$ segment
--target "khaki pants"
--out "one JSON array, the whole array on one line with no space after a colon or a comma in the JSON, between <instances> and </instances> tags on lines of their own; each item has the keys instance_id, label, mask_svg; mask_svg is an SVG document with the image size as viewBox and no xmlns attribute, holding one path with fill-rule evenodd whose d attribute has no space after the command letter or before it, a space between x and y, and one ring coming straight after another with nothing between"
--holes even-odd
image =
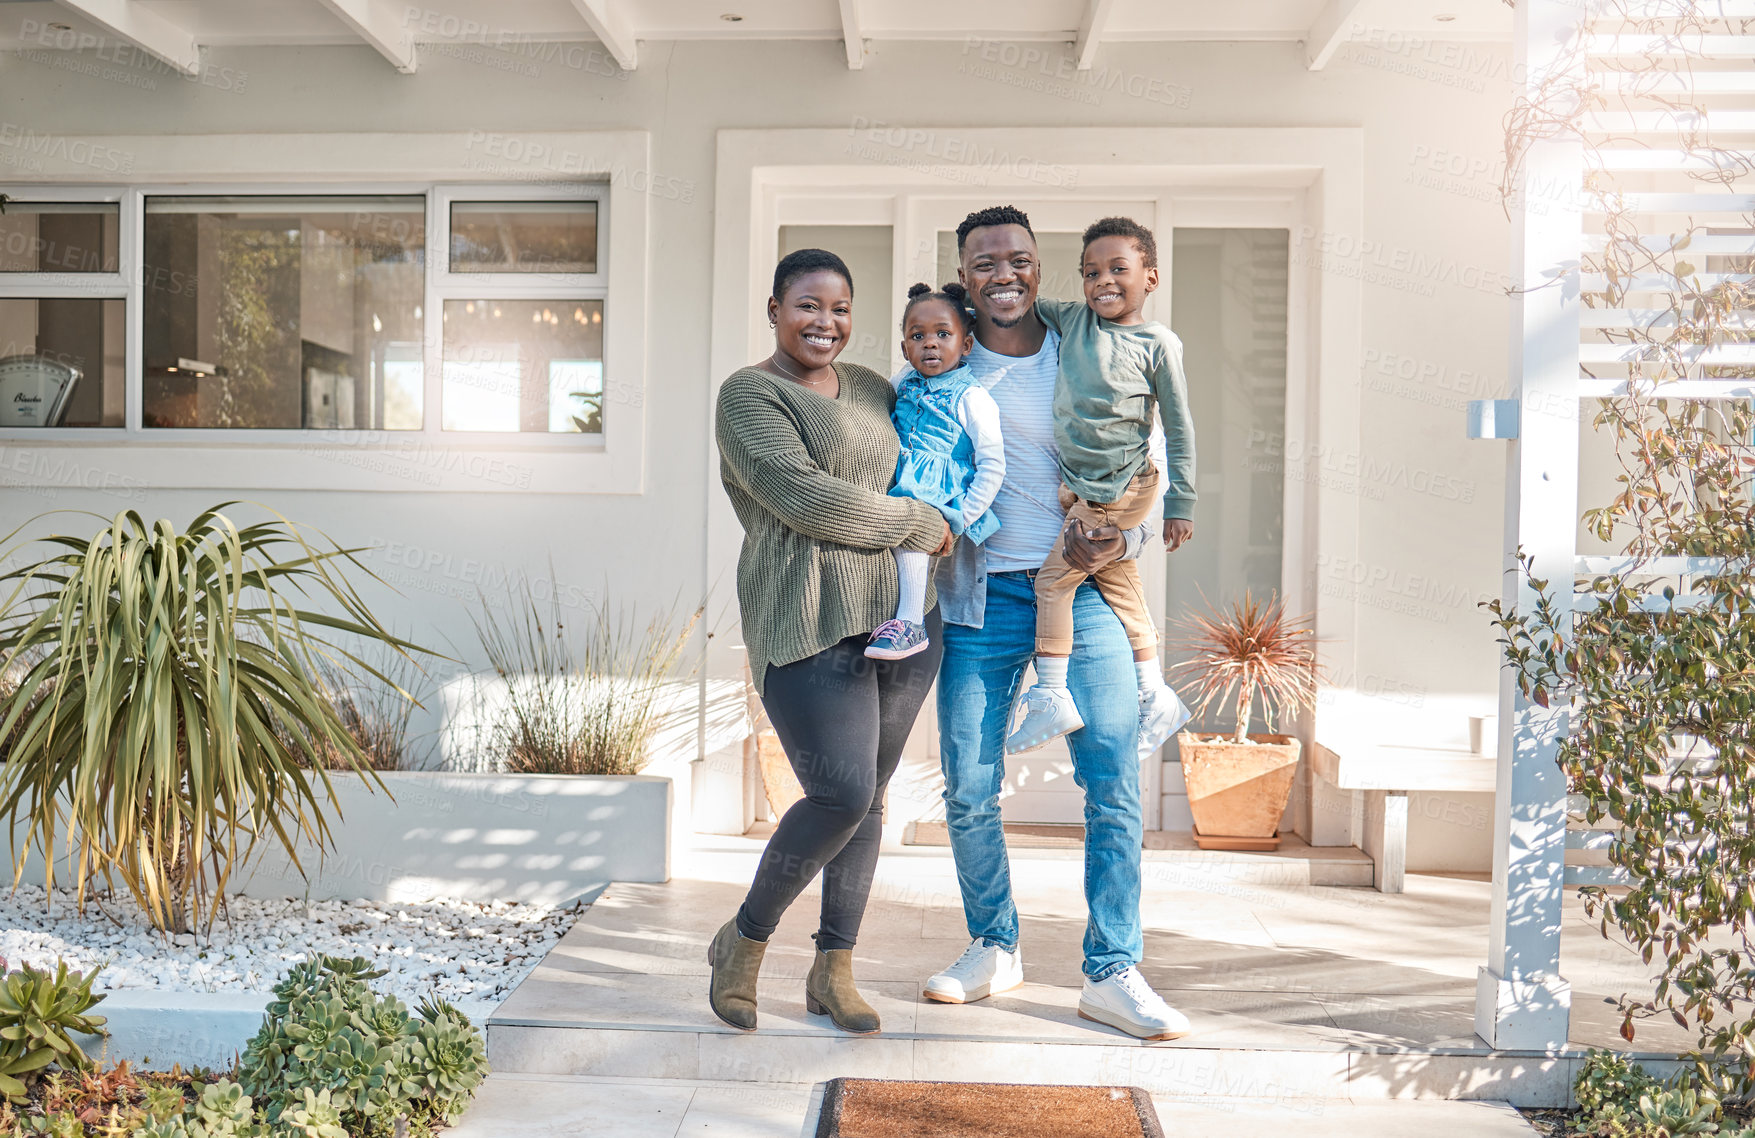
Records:
<instances>
[{"instance_id":1,"label":"khaki pants","mask_svg":"<svg viewBox=\"0 0 1755 1138\"><path fill-rule=\"evenodd\" d=\"M1074 641L1073 597L1088 575L1071 567L1064 559L1064 530L1033 582L1037 601L1036 651L1038 655L1070 656ZM1089 576L1121 622L1134 649L1157 648L1157 633L1146 599L1136 559L1115 560ZM1115 503L1102 504L1076 499L1064 485L1061 489L1062 503L1068 505L1067 516L1087 530L1111 524L1124 531L1143 523L1159 505L1159 475L1154 465L1147 463Z\"/></svg>"}]
</instances>

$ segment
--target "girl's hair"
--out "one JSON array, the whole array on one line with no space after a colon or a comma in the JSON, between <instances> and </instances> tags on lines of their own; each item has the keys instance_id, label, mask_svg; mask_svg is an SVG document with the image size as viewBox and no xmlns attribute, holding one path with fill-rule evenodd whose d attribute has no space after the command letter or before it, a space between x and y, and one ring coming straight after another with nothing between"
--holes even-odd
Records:
<instances>
[{"instance_id":1,"label":"girl's hair","mask_svg":"<svg viewBox=\"0 0 1755 1138\"><path fill-rule=\"evenodd\" d=\"M909 312L918 303L929 300L941 300L949 304L956 313L966 333L973 333L975 326L974 315L969 306L967 290L961 283L951 282L936 290L926 283L917 283L909 287L906 294L908 299L902 315L902 325L905 330Z\"/></svg>"},{"instance_id":2,"label":"girl's hair","mask_svg":"<svg viewBox=\"0 0 1755 1138\"><path fill-rule=\"evenodd\" d=\"M776 301L783 300L786 292L796 280L806 275L822 271L833 272L846 281L851 295L853 288L851 274L846 264L838 255L823 249L807 248L793 251L781 258L776 267L773 279L772 296Z\"/></svg>"}]
</instances>

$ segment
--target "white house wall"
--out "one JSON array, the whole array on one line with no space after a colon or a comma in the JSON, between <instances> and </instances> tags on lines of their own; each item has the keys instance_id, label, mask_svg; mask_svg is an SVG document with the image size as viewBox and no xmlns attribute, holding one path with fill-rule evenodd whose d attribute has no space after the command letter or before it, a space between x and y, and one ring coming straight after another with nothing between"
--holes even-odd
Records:
<instances>
[{"instance_id":1,"label":"white house wall","mask_svg":"<svg viewBox=\"0 0 1755 1138\"><path fill-rule=\"evenodd\" d=\"M715 138L721 129L826 128L860 132L886 122L967 127L1355 126L1364 128L1364 220L1359 232L1294 232L1292 262L1363 281L1362 375L1319 377L1322 384L1358 384L1359 446L1335 452L1299 432L1259 443L1296 461L1314 448L1310 476L1358 498L1357 544L1306 566L1310 588L1355 605L1354 674L1331 676L1330 704L1355 708L1407 742L1462 743L1469 715L1494 708L1494 637L1474 602L1497 595L1504 455L1497 445L1465 440L1466 401L1505 393L1507 222L1496 197L1501 116L1509 101L1509 50L1493 45L1432 46L1400 36L1377 44L1347 44L1314 73L1297 43L1103 44L1090 80L1051 58L1028 65L1005 43L884 43L854 72L836 43L642 42L638 72L616 74L599 52L546 44L426 46L417 75L397 75L370 47L206 48L201 78L85 55L39 52L8 59L0 72L0 188L16 192L57 136L164 134L647 131L652 169L618 171L650 204L643 493L277 491L260 495L280 512L371 550L364 559L401 591L376 598L387 622L479 667L468 612L477 588L515 572L560 582L565 600L607 599L648 609L707 595L718 635L734 640L733 549L706 541L709 505L721 493L708 457ZM78 508L108 515L125 506L180 519L230 494L226 470L214 469L210 489L154 492L135 502L107 493L33 487L29 447L8 441L0 453L0 530L45 509ZM1410 813L1409 868L1486 869L1491 816L1479 796L1421 795ZM93 158L92 181L125 184L128 171Z\"/></svg>"}]
</instances>

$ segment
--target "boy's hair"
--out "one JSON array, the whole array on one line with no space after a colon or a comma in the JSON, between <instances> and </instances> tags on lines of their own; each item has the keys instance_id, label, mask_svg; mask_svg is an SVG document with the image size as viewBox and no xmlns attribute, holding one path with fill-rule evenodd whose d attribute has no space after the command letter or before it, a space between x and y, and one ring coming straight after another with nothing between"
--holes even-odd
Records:
<instances>
[{"instance_id":1,"label":"boy's hair","mask_svg":"<svg viewBox=\"0 0 1755 1138\"><path fill-rule=\"evenodd\" d=\"M957 247L960 254L965 246L967 235L975 229L1007 225L1019 225L1034 238L1034 233L1026 214L1014 206L1004 205L984 208L968 214L956 229Z\"/></svg>"},{"instance_id":2,"label":"boy's hair","mask_svg":"<svg viewBox=\"0 0 1755 1138\"><path fill-rule=\"evenodd\" d=\"M958 282L947 283L941 289L935 290L928 284L922 282L911 285L907 291L907 301L902 316L902 327L905 332L909 312L917 303L930 300L941 300L949 304L958 317L965 333L973 333L975 326L975 318L969 305L967 289Z\"/></svg>"},{"instance_id":3,"label":"boy's hair","mask_svg":"<svg viewBox=\"0 0 1755 1138\"><path fill-rule=\"evenodd\" d=\"M1095 240L1110 236L1118 236L1130 239L1141 253L1143 266L1147 268L1158 268L1158 258L1155 238L1151 230L1126 217L1108 217L1096 221L1085 230L1082 238L1081 255Z\"/></svg>"},{"instance_id":4,"label":"boy's hair","mask_svg":"<svg viewBox=\"0 0 1755 1138\"><path fill-rule=\"evenodd\" d=\"M786 292L794 282L803 276L820 271L834 272L846 281L851 295L854 288L850 271L841 257L829 251L815 248L807 248L793 251L780 259L774 272L772 297L777 301L783 300Z\"/></svg>"}]
</instances>

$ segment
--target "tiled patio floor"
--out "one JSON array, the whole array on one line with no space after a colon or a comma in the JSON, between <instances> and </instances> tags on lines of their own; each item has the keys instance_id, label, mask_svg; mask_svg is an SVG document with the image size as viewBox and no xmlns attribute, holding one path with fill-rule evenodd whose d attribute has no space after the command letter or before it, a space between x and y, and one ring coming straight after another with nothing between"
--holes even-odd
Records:
<instances>
[{"instance_id":1,"label":"tiled patio floor","mask_svg":"<svg viewBox=\"0 0 1755 1138\"><path fill-rule=\"evenodd\" d=\"M1022 917L1025 987L967 1007L937 1004L918 997L925 976L954 960L968 941L948 850L914 847L886 849L856 957L856 974L885 1022L880 1036L850 1039L802 1009L802 981L810 960L815 893L797 903L771 944L762 974L761 1030L745 1036L718 1023L706 1006L705 942L736 907L756 865L758 839L701 839L665 885L614 885L493 1017L488 1030L496 1071L807 1085L833 1075L1133 1083L1162 1095L1228 1095L1295 1103L1327 1098L1506 1098L1529 1105L1564 1100L1575 1059L1490 1053L1472 1031L1475 974L1486 953L1489 885L1478 878L1413 874L1399 896L1364 888L1275 883L1294 875L1270 869L1262 881L1217 859L1209 872L1187 854L1148 852L1145 872L1146 978L1196 1026L1187 1039L1148 1046L1076 1016L1084 917L1081 857L1077 851L1021 850L1013 854L1013 877ZM1619 1044L1610 996L1648 990L1649 970L1627 946L1603 940L1576 901L1569 903L1562 972L1574 987L1573 1043L1579 1048ZM1638 1050L1671 1053L1689 1042L1676 1026L1651 1019L1640 1030Z\"/></svg>"}]
</instances>

